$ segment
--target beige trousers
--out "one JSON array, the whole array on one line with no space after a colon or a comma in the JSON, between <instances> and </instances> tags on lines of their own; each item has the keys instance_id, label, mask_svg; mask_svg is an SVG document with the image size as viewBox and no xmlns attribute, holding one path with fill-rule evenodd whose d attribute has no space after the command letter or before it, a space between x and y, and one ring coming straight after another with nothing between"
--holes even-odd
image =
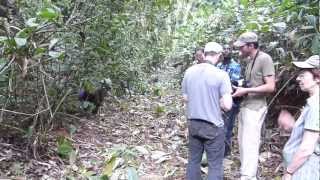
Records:
<instances>
[{"instance_id":1,"label":"beige trousers","mask_svg":"<svg viewBox=\"0 0 320 180\"><path fill-rule=\"evenodd\" d=\"M257 171L258 165L259 151L261 134L261 130L267 111L267 107L265 106L257 110L253 110L248 108L243 107L240 109L239 118L238 139L240 156L241 166L240 172L241 174L241 180L256 180Z\"/></svg>"}]
</instances>

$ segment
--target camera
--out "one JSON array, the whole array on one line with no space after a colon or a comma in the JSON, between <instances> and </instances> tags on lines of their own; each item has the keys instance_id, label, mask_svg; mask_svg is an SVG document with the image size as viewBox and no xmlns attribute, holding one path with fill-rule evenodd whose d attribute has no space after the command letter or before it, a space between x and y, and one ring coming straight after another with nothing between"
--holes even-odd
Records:
<instances>
[{"instance_id":1,"label":"camera","mask_svg":"<svg viewBox=\"0 0 320 180\"><path fill-rule=\"evenodd\" d=\"M246 79L242 79L235 81L231 81L231 83L233 86L247 88L251 87L251 83L250 82L245 80ZM243 97L234 97L233 100L236 104L238 104L245 98ZM235 87L234 89L233 87L233 94L236 90Z\"/></svg>"},{"instance_id":2,"label":"camera","mask_svg":"<svg viewBox=\"0 0 320 180\"><path fill-rule=\"evenodd\" d=\"M242 79L235 81L231 81L231 82L233 86L247 88L251 87L251 85L250 81L248 81L244 79Z\"/></svg>"}]
</instances>

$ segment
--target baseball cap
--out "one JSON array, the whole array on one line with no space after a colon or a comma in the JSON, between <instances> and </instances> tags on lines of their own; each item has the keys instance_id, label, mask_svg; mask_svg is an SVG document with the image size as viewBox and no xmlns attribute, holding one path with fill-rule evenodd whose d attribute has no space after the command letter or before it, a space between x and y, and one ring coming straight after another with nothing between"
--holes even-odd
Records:
<instances>
[{"instance_id":1,"label":"baseball cap","mask_svg":"<svg viewBox=\"0 0 320 180\"><path fill-rule=\"evenodd\" d=\"M223 47L219 44L215 42L210 42L206 44L204 50L204 52L212 52L219 53L223 52Z\"/></svg>"},{"instance_id":2,"label":"baseball cap","mask_svg":"<svg viewBox=\"0 0 320 180\"><path fill-rule=\"evenodd\" d=\"M301 68L307 69L314 68L318 68L320 67L319 64L319 55L314 55L310 57L307 60L303 61L296 61L292 62L296 67Z\"/></svg>"},{"instance_id":3,"label":"baseball cap","mask_svg":"<svg viewBox=\"0 0 320 180\"><path fill-rule=\"evenodd\" d=\"M246 32L242 34L241 34L237 40L234 44L234 46L239 47L243 46L247 43L258 42L258 36L253 32Z\"/></svg>"}]
</instances>

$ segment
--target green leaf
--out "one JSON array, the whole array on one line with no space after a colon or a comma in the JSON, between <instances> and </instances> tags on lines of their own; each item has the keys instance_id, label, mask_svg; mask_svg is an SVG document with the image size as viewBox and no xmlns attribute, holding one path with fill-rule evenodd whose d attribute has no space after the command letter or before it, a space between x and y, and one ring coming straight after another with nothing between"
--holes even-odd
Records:
<instances>
[{"instance_id":1,"label":"green leaf","mask_svg":"<svg viewBox=\"0 0 320 180\"><path fill-rule=\"evenodd\" d=\"M25 137L29 138L32 137L34 130L33 132L33 127L31 126L29 126L26 131Z\"/></svg>"},{"instance_id":2,"label":"green leaf","mask_svg":"<svg viewBox=\"0 0 320 180\"><path fill-rule=\"evenodd\" d=\"M93 93L95 90L95 86L91 81L87 80L83 82L83 87L86 92Z\"/></svg>"},{"instance_id":3,"label":"green leaf","mask_svg":"<svg viewBox=\"0 0 320 180\"><path fill-rule=\"evenodd\" d=\"M72 135L77 131L77 127L75 125L71 124L70 123L68 130L69 130L71 135Z\"/></svg>"},{"instance_id":4,"label":"green leaf","mask_svg":"<svg viewBox=\"0 0 320 180\"><path fill-rule=\"evenodd\" d=\"M76 180L76 178L72 176L68 176L67 175L66 180Z\"/></svg>"},{"instance_id":5,"label":"green leaf","mask_svg":"<svg viewBox=\"0 0 320 180\"><path fill-rule=\"evenodd\" d=\"M248 6L248 0L240 0L240 4L244 6L246 9Z\"/></svg>"},{"instance_id":6,"label":"green leaf","mask_svg":"<svg viewBox=\"0 0 320 180\"><path fill-rule=\"evenodd\" d=\"M156 3L158 6L163 8L164 7L169 7L170 5L170 0L156 0Z\"/></svg>"},{"instance_id":7,"label":"green leaf","mask_svg":"<svg viewBox=\"0 0 320 180\"><path fill-rule=\"evenodd\" d=\"M315 16L311 15L307 15L306 18L308 22L308 24L309 24L314 27L316 27L316 21L317 21Z\"/></svg>"},{"instance_id":8,"label":"green leaf","mask_svg":"<svg viewBox=\"0 0 320 180\"><path fill-rule=\"evenodd\" d=\"M63 57L64 53L64 52L53 51L49 51L49 55L50 57L59 59Z\"/></svg>"},{"instance_id":9,"label":"green leaf","mask_svg":"<svg viewBox=\"0 0 320 180\"><path fill-rule=\"evenodd\" d=\"M115 154L111 157L111 158L106 164L104 168L102 173L104 176L111 177L112 173L113 170L115 165L116 161L117 158Z\"/></svg>"},{"instance_id":10,"label":"green leaf","mask_svg":"<svg viewBox=\"0 0 320 180\"><path fill-rule=\"evenodd\" d=\"M36 22L36 18L31 18L27 20L25 24L26 24L27 27L36 27L40 25L37 23Z\"/></svg>"},{"instance_id":11,"label":"green leaf","mask_svg":"<svg viewBox=\"0 0 320 180\"><path fill-rule=\"evenodd\" d=\"M91 102L85 101L84 101L82 105L83 108L86 109L89 107L90 103Z\"/></svg>"},{"instance_id":12,"label":"green leaf","mask_svg":"<svg viewBox=\"0 0 320 180\"><path fill-rule=\"evenodd\" d=\"M161 88L159 87L155 87L153 91L154 96L162 96L163 93Z\"/></svg>"},{"instance_id":13,"label":"green leaf","mask_svg":"<svg viewBox=\"0 0 320 180\"><path fill-rule=\"evenodd\" d=\"M58 155L59 155L63 158L68 158L73 150L73 147L71 141L67 138L63 136L59 136L58 139L58 151L57 149Z\"/></svg>"},{"instance_id":14,"label":"green leaf","mask_svg":"<svg viewBox=\"0 0 320 180\"><path fill-rule=\"evenodd\" d=\"M27 39L25 38L21 38L15 37L14 39L17 46L20 47L25 46L27 42Z\"/></svg>"},{"instance_id":15,"label":"green leaf","mask_svg":"<svg viewBox=\"0 0 320 180\"><path fill-rule=\"evenodd\" d=\"M259 30L259 23L255 22L251 22L247 24L246 25L246 29L253 30Z\"/></svg>"},{"instance_id":16,"label":"green leaf","mask_svg":"<svg viewBox=\"0 0 320 180\"><path fill-rule=\"evenodd\" d=\"M304 9L301 9L298 15L298 20L301 21L302 19L303 13L304 15Z\"/></svg>"},{"instance_id":17,"label":"green leaf","mask_svg":"<svg viewBox=\"0 0 320 180\"><path fill-rule=\"evenodd\" d=\"M319 34L315 36L312 41L312 45L311 49L313 54L320 54L320 35Z\"/></svg>"},{"instance_id":18,"label":"green leaf","mask_svg":"<svg viewBox=\"0 0 320 180\"><path fill-rule=\"evenodd\" d=\"M56 45L56 43L60 40L56 38L52 39L51 38L49 46L49 50Z\"/></svg>"},{"instance_id":19,"label":"green leaf","mask_svg":"<svg viewBox=\"0 0 320 180\"><path fill-rule=\"evenodd\" d=\"M157 116L159 116L166 111L165 108L166 107L161 104L158 104L155 108L155 112Z\"/></svg>"},{"instance_id":20,"label":"green leaf","mask_svg":"<svg viewBox=\"0 0 320 180\"><path fill-rule=\"evenodd\" d=\"M0 58L0 66L2 64L6 64L6 59L1 57Z\"/></svg>"},{"instance_id":21,"label":"green leaf","mask_svg":"<svg viewBox=\"0 0 320 180\"><path fill-rule=\"evenodd\" d=\"M84 176L88 178L88 180L105 180L103 179L99 176L95 175L97 176L91 176L93 175L89 176ZM91 172L91 174L95 174L95 172ZM106 180L108 180L107 178Z\"/></svg>"},{"instance_id":22,"label":"green leaf","mask_svg":"<svg viewBox=\"0 0 320 180\"><path fill-rule=\"evenodd\" d=\"M37 15L41 18L45 20L51 21L57 19L59 17L59 13L52 8L43 8L42 10L37 13Z\"/></svg>"},{"instance_id":23,"label":"green leaf","mask_svg":"<svg viewBox=\"0 0 320 180\"><path fill-rule=\"evenodd\" d=\"M57 93L58 93L56 89L51 87L51 88L48 89L48 96L49 96L53 97L57 95Z\"/></svg>"},{"instance_id":24,"label":"green leaf","mask_svg":"<svg viewBox=\"0 0 320 180\"><path fill-rule=\"evenodd\" d=\"M275 180L281 180L281 176L277 176L276 175Z\"/></svg>"},{"instance_id":25,"label":"green leaf","mask_svg":"<svg viewBox=\"0 0 320 180\"><path fill-rule=\"evenodd\" d=\"M273 26L276 31L282 33L284 33L287 27L287 24L284 22L277 22L279 23L274 23Z\"/></svg>"},{"instance_id":26,"label":"green leaf","mask_svg":"<svg viewBox=\"0 0 320 180\"><path fill-rule=\"evenodd\" d=\"M314 26L301 26L300 29L305 30L309 30L314 29Z\"/></svg>"},{"instance_id":27,"label":"green leaf","mask_svg":"<svg viewBox=\"0 0 320 180\"><path fill-rule=\"evenodd\" d=\"M109 177L106 175L102 175L100 178L100 180L109 180Z\"/></svg>"},{"instance_id":28,"label":"green leaf","mask_svg":"<svg viewBox=\"0 0 320 180\"><path fill-rule=\"evenodd\" d=\"M4 36L0 36L0 42L3 42L7 40L8 38Z\"/></svg>"},{"instance_id":29,"label":"green leaf","mask_svg":"<svg viewBox=\"0 0 320 180\"><path fill-rule=\"evenodd\" d=\"M15 37L22 38L26 38L27 39L32 34L33 30L33 29L29 27L30 28L25 28L18 32L15 36Z\"/></svg>"},{"instance_id":30,"label":"green leaf","mask_svg":"<svg viewBox=\"0 0 320 180\"><path fill-rule=\"evenodd\" d=\"M36 48L34 52L35 57L36 56L41 55L46 52L46 49L44 48Z\"/></svg>"},{"instance_id":31,"label":"green leaf","mask_svg":"<svg viewBox=\"0 0 320 180\"><path fill-rule=\"evenodd\" d=\"M260 31L265 33L270 31L270 29L269 25L265 25L263 26L262 26Z\"/></svg>"},{"instance_id":32,"label":"green leaf","mask_svg":"<svg viewBox=\"0 0 320 180\"><path fill-rule=\"evenodd\" d=\"M138 180L139 179L138 176L136 169L132 168L134 167L129 167L127 170L128 176L128 180Z\"/></svg>"}]
</instances>

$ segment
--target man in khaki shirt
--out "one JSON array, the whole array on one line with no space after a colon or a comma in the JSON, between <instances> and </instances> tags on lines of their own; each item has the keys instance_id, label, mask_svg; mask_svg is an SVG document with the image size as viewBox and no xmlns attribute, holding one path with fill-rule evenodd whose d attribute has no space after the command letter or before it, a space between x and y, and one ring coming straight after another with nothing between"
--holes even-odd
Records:
<instances>
[{"instance_id":1,"label":"man in khaki shirt","mask_svg":"<svg viewBox=\"0 0 320 180\"><path fill-rule=\"evenodd\" d=\"M267 54L259 50L258 37L255 33L251 32L242 33L234 45L239 48L241 57L249 59L245 72L245 82L243 87L237 87L233 97L245 97L241 105L239 116L238 139L239 144L241 167L241 180L256 180L260 144L261 130L267 109L267 105L266 98L267 94L273 92L275 89L275 73L272 58Z\"/></svg>"}]
</instances>

